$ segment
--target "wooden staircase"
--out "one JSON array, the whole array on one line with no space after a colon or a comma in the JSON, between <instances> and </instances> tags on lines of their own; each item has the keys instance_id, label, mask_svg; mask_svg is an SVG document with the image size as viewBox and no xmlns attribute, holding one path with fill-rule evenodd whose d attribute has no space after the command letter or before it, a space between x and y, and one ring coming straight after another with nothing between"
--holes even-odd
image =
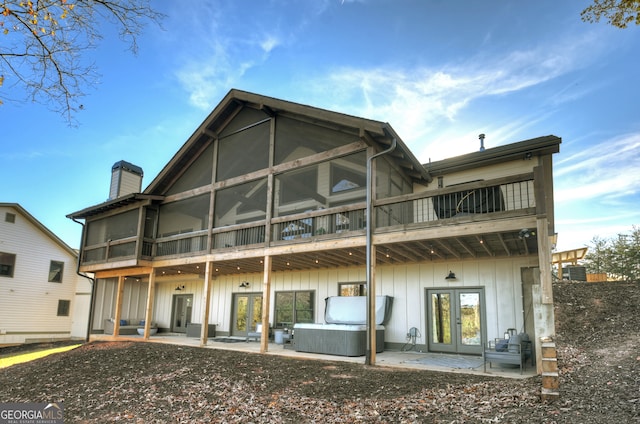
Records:
<instances>
[{"instance_id":1,"label":"wooden staircase","mask_svg":"<svg viewBox=\"0 0 640 424\"><path fill-rule=\"evenodd\" d=\"M559 398L559 375L556 346L554 342L549 339L541 339L542 365L542 386L541 399L546 402L553 402Z\"/></svg>"}]
</instances>

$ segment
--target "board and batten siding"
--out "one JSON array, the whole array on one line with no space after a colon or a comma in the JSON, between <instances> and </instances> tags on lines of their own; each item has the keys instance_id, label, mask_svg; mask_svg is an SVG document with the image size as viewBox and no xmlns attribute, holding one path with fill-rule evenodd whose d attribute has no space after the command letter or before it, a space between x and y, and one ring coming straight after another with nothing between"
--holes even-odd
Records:
<instances>
[{"instance_id":1,"label":"board and batten siding","mask_svg":"<svg viewBox=\"0 0 640 424\"><path fill-rule=\"evenodd\" d=\"M386 295L394 297L391 318L386 326L385 343L405 344L407 331L414 326L421 332L416 344L427 344L426 290L432 288L483 288L485 295L486 339L498 338L508 328L523 329L524 325L521 273L522 268L536 267L538 263L536 256L524 256L512 258L429 262L381 266L376 268L376 295ZM315 323L324 323L325 299L330 296L337 296L339 292L338 283L363 283L366 279L365 267L346 267L272 273L271 289L270 321L274 322L275 292L309 290L315 292ZM262 273L215 276L212 281L209 324L216 324L218 334L230 333L232 314L233 293L260 293L262 289ZM173 300L175 295L193 294L193 305L191 322L200 323L203 312L203 279L196 276L184 277L157 278L155 293L153 320L161 328L170 329ZM146 304L147 284L128 278L125 282L121 319L144 318ZM100 300L94 310L94 330L103 329L103 320L114 316L117 288L117 278L99 281L95 298ZM456 275L456 280L452 283L444 279L451 269ZM239 287L242 281L250 282L247 288Z\"/></svg>"},{"instance_id":2,"label":"board and batten siding","mask_svg":"<svg viewBox=\"0 0 640 424\"><path fill-rule=\"evenodd\" d=\"M75 312L82 313L88 310L90 295L90 282L76 274L76 256L64 248L45 231L34 223L19 209L2 206L0 210L0 251L16 255L13 277L0 277L0 345L61 339L82 338L86 336L88 314L81 316L74 316ZM62 282L56 283L48 281L51 260L64 263ZM70 300L69 316L57 316L59 300ZM6 213L15 214L15 223L10 223L5 220Z\"/></svg>"}]
</instances>

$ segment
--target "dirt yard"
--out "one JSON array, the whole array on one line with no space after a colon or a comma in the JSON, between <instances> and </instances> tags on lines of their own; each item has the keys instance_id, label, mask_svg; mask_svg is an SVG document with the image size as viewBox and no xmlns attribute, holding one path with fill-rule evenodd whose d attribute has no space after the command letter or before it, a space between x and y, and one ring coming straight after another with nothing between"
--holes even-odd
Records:
<instances>
[{"instance_id":1,"label":"dirt yard","mask_svg":"<svg viewBox=\"0 0 640 424\"><path fill-rule=\"evenodd\" d=\"M200 422L277 423L364 423L368 422L401 423L621 423L640 422L640 284L608 283L604 284L560 283L555 286L557 340L561 375L561 397L556 403L541 403L539 394L541 387L540 377L520 380L437 372L394 369L339 362L291 359L283 357L148 343L91 343L69 352L0 370L0 402L64 402L65 422L186 423ZM6 355L17 349L0 349L0 355Z\"/></svg>"}]
</instances>

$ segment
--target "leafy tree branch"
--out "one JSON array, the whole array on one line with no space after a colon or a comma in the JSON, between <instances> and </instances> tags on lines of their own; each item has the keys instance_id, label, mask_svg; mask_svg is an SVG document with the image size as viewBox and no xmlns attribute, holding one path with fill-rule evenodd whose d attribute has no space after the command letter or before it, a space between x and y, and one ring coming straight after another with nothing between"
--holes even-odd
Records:
<instances>
[{"instance_id":1,"label":"leafy tree branch","mask_svg":"<svg viewBox=\"0 0 640 424\"><path fill-rule=\"evenodd\" d=\"M636 25L640 25L640 0L594 0L594 3L582 11L581 16L583 21L591 23L599 22L603 18L607 19L608 24L620 28L626 28L631 23L635 22Z\"/></svg>"}]
</instances>

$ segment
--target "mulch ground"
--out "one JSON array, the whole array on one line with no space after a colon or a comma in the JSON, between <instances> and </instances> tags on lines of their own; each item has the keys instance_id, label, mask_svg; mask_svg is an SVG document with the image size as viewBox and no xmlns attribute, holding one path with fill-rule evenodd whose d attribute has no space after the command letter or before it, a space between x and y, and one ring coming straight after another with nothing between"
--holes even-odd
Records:
<instances>
[{"instance_id":1,"label":"mulch ground","mask_svg":"<svg viewBox=\"0 0 640 424\"><path fill-rule=\"evenodd\" d=\"M65 422L105 423L115 421L129 423L264 423L358 423L375 422L412 423L416 422L451 423L623 423L640 422L640 313L640 283L558 283L554 288L559 365L561 373L560 400L547 404L540 400L541 377L519 380L460 374L375 367L343 362L296 359L275 356L151 343L112 342L93 342L68 352L0 370L0 402L64 402ZM0 349L0 356L33 347Z\"/></svg>"}]
</instances>

